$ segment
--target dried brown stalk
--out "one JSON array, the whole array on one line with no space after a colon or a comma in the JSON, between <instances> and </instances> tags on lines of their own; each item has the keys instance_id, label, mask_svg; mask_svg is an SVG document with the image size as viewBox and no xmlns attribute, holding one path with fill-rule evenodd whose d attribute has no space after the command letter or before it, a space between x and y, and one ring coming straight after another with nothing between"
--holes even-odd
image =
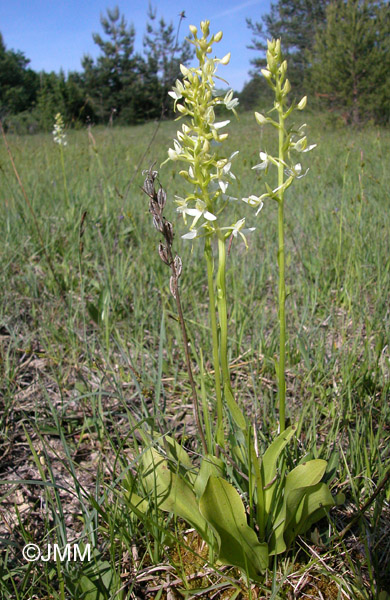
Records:
<instances>
[{"instance_id":1,"label":"dried brown stalk","mask_svg":"<svg viewBox=\"0 0 390 600\"><path fill-rule=\"evenodd\" d=\"M184 318L181 302L178 282L182 271L182 262L180 257L176 253L173 257L172 246L174 237L172 224L163 217L163 212L166 202L166 193L160 184L158 191L155 188L155 183L158 173L152 167L148 170L142 173L146 175L144 183L143 190L148 196L150 200L149 209L153 217L153 225L163 236L165 241L165 245L160 242L158 250L161 260L170 267L171 271L170 284L170 291L176 302L177 310L183 338L186 366L191 387L194 416L204 452L208 454L207 444L203 431L195 382L193 376L189 347L189 343Z\"/></svg>"}]
</instances>

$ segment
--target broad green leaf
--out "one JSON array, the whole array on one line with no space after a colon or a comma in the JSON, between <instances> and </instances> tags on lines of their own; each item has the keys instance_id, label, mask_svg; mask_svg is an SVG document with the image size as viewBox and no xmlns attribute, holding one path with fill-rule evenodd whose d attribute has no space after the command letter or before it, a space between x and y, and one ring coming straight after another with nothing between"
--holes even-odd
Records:
<instances>
[{"instance_id":1,"label":"broad green leaf","mask_svg":"<svg viewBox=\"0 0 390 600\"><path fill-rule=\"evenodd\" d=\"M224 396L228 406L231 415L234 421L239 428L245 431L246 429L246 420L242 412L233 396L228 383L224 383Z\"/></svg>"},{"instance_id":2,"label":"broad green leaf","mask_svg":"<svg viewBox=\"0 0 390 600\"><path fill-rule=\"evenodd\" d=\"M285 494L288 494L291 490L303 487L308 487L317 484L323 476L327 466L327 461L320 459L314 459L316 460L311 460L299 465L292 470L286 477L285 490Z\"/></svg>"},{"instance_id":3,"label":"broad green leaf","mask_svg":"<svg viewBox=\"0 0 390 600\"><path fill-rule=\"evenodd\" d=\"M194 491L197 497L200 498L204 492L209 478L212 475L216 477L224 475L224 464L221 459L211 455L206 455L202 460L199 472L194 485Z\"/></svg>"},{"instance_id":4,"label":"broad green leaf","mask_svg":"<svg viewBox=\"0 0 390 600\"><path fill-rule=\"evenodd\" d=\"M236 566L241 569L253 579L258 579L268 566L268 548L266 543L260 543L254 530L247 525L245 508L240 496L233 486L220 477L210 476L204 493L200 500L199 505L202 514L218 535L220 545L218 558L223 564Z\"/></svg>"},{"instance_id":5,"label":"broad green leaf","mask_svg":"<svg viewBox=\"0 0 390 600\"><path fill-rule=\"evenodd\" d=\"M176 442L176 440L168 435L162 435L154 431L153 437L165 451L168 457L173 459L173 461L177 464L179 468L175 467L171 467L171 471L178 471L186 477L192 486L195 482L196 476L195 470L190 458L183 446Z\"/></svg>"},{"instance_id":6,"label":"broad green leaf","mask_svg":"<svg viewBox=\"0 0 390 600\"><path fill-rule=\"evenodd\" d=\"M212 543L212 539L209 534L206 520L204 519L199 510L195 495L185 480L177 474L170 471L167 460L157 452L153 447L143 453L142 460L144 468L143 477L145 487L149 493L151 500L155 501L158 508L164 511L173 513L186 521L197 530L206 542Z\"/></svg>"},{"instance_id":7,"label":"broad green leaf","mask_svg":"<svg viewBox=\"0 0 390 600\"><path fill-rule=\"evenodd\" d=\"M325 460L317 459L299 465L286 476L284 488L284 497L283 504L274 520L273 533L270 542L270 554L278 554L286 551L286 542L284 532L288 529L289 523L299 508L301 502L306 492L310 492L309 488L317 485L321 479L325 471L327 464Z\"/></svg>"},{"instance_id":8,"label":"broad green leaf","mask_svg":"<svg viewBox=\"0 0 390 600\"><path fill-rule=\"evenodd\" d=\"M76 587L78 595L77 597L81 597L86 600L107 600L112 597L123 598L122 594L117 595L121 585L120 579L117 572L113 569L109 562L103 560L95 555L92 560L83 566L81 575L78 580Z\"/></svg>"},{"instance_id":9,"label":"broad green leaf","mask_svg":"<svg viewBox=\"0 0 390 600\"><path fill-rule=\"evenodd\" d=\"M287 517L288 524L284 535L287 546L294 540L296 536L305 532L316 522L326 515L327 510L335 504L334 500L326 483L319 483L306 490L298 508L295 513L291 515L291 518ZM287 506L287 513L290 511Z\"/></svg>"},{"instance_id":10,"label":"broad green leaf","mask_svg":"<svg viewBox=\"0 0 390 600\"><path fill-rule=\"evenodd\" d=\"M270 514L271 508L275 506L274 496L278 481L272 481L276 478L277 470L277 463L281 453L296 431L296 426L290 426L273 441L264 454L261 461L262 475L264 491L263 494L264 509L266 517Z\"/></svg>"}]
</instances>

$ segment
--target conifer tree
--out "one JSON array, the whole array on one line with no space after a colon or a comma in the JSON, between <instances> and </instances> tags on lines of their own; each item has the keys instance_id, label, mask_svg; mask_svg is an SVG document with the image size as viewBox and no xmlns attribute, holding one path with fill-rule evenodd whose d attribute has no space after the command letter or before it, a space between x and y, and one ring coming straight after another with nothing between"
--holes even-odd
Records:
<instances>
[{"instance_id":1,"label":"conifer tree","mask_svg":"<svg viewBox=\"0 0 390 600\"><path fill-rule=\"evenodd\" d=\"M312 57L310 76L312 88L327 106L340 111L347 122L357 123L371 119L384 123L390 121L390 19L389 2L366 0L339 0L330 4L326 13L327 18L326 25L318 31Z\"/></svg>"},{"instance_id":2,"label":"conifer tree","mask_svg":"<svg viewBox=\"0 0 390 600\"><path fill-rule=\"evenodd\" d=\"M104 39L99 33L93 33L93 40L100 48L102 52L95 63L89 56L85 56L82 62L85 75L85 82L86 92L88 88L95 103L95 110L102 120L108 120L114 113L120 116L124 109L129 113L133 104L134 98L132 86L136 79L136 59L134 52L135 31L133 25L128 26L124 16L120 14L118 6L113 9L107 9L107 17L101 16L100 20L105 35Z\"/></svg>"},{"instance_id":3,"label":"conifer tree","mask_svg":"<svg viewBox=\"0 0 390 600\"><path fill-rule=\"evenodd\" d=\"M267 48L266 39L281 38L284 55L288 62L289 68L289 79L296 94L302 93L305 72L307 67L307 51L313 48L316 30L325 20L326 8L330 0L279 0L272 3L270 12L262 17L262 22L254 22L247 18L247 24L253 35L251 49L260 51L260 57L256 57L251 61L257 73L265 64L263 57Z\"/></svg>"}]
</instances>

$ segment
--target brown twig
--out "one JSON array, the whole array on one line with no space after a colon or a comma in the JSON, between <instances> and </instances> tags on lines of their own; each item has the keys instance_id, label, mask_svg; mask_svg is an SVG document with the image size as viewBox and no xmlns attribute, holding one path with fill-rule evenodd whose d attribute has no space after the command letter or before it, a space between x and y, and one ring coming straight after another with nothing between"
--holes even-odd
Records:
<instances>
[{"instance_id":1,"label":"brown twig","mask_svg":"<svg viewBox=\"0 0 390 600\"><path fill-rule=\"evenodd\" d=\"M182 269L182 263L181 259L177 254L173 257L172 249L173 237L174 237L172 224L163 217L163 212L166 202L166 193L161 186L156 193L155 186L155 180L159 173L151 168L144 173L146 176L144 183L143 191L147 194L150 200L149 208L153 218L154 227L164 236L165 244L159 243L159 254L162 261L170 267L171 271L170 286L170 290L176 302L177 310L183 339L185 355L186 366L191 387L194 415L197 427L201 440L203 449L206 454L208 453L207 445L202 426L196 387L192 371L189 344L181 302L178 283Z\"/></svg>"}]
</instances>

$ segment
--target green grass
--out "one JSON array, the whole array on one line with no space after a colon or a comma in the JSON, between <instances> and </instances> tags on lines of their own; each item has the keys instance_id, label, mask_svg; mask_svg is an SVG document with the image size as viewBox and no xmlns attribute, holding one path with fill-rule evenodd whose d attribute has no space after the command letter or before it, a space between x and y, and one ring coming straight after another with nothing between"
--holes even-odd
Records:
<instances>
[{"instance_id":1,"label":"green grass","mask_svg":"<svg viewBox=\"0 0 390 600\"><path fill-rule=\"evenodd\" d=\"M166 550L167 530L161 515L151 514L142 526L128 508L122 482L129 486L136 472L138 439L134 424L163 420L188 449L198 451L178 322L169 290L169 271L157 256L158 235L151 225L141 170L163 161L178 124L164 122L138 171L137 167L155 130L155 123L133 128L94 129L69 132L64 155L70 206L67 210L59 150L48 135L7 138L17 169L39 225L39 233L17 180L3 142L0 147L1 247L0 354L0 435L1 477L4 482L1 488L0 540L4 542L0 565L0 598L82 598L83 578L100 572L100 594L86 598L126 597L145 598L147 589L161 586L163 598L169 561L176 566L169 577L183 579L175 588L211 587L203 596L242 589L237 573L194 578L192 574L203 569L198 549L188 537L186 551ZM289 344L287 351L287 417L300 423L298 440L288 460L295 461L306 452L328 459L335 454L339 459L332 492L345 492L346 503L330 512L330 523L322 523L314 537L302 540L278 564L263 585L264 597L285 598L296 588L296 596L336 598L377 598L384 589L390 593L389 486L380 492L362 517L341 540L338 534L373 493L390 466L389 344L390 250L389 173L390 131L368 127L360 131L339 127L324 116L308 117L308 138L319 145L307 158L311 171L286 194L288 315ZM267 202L258 217L241 202L231 212L258 228L249 238L249 252L235 239L228 260L230 360L236 397L255 419L264 445L272 437L277 424L274 361L278 351L276 206ZM207 318L206 274L200 245L179 239L185 230L174 209L173 196L185 191L176 164L168 162L159 173L168 197L167 217L176 225L175 249L183 259L182 301L197 363L195 371L200 386L200 348L207 372L211 370L211 335ZM263 193L252 166L258 163L258 152L273 146L248 113L232 126L228 152L241 149L233 171L238 177L237 197ZM45 546L49 540L64 543L75 538L90 539L95 550L93 565L27 563L20 552L27 540ZM152 562L161 562L160 576L152 580ZM212 376L206 374L206 392L212 393ZM80 221L85 210L84 233L80 238Z\"/></svg>"}]
</instances>

